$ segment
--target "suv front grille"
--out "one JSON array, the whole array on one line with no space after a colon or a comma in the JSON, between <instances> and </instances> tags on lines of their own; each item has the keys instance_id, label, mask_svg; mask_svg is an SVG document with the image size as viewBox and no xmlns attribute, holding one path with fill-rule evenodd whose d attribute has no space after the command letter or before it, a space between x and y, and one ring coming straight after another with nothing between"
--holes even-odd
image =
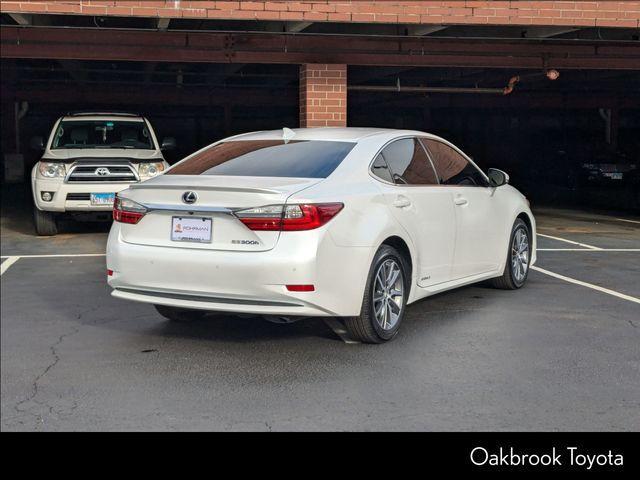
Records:
<instances>
[{"instance_id":1,"label":"suv front grille","mask_svg":"<svg viewBox=\"0 0 640 480\"><path fill-rule=\"evenodd\" d=\"M67 182L89 182L93 183L98 182L137 182L138 178L133 168L129 165L102 165L98 164L92 165L84 165L80 164L72 168L66 179Z\"/></svg>"}]
</instances>

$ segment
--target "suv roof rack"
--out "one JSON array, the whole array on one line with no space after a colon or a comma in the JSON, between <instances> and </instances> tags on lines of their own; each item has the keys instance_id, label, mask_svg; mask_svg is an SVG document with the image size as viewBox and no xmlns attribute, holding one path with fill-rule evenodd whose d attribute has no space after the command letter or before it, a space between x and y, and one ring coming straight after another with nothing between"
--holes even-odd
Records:
<instances>
[{"instance_id":1,"label":"suv roof rack","mask_svg":"<svg viewBox=\"0 0 640 480\"><path fill-rule=\"evenodd\" d=\"M85 112L79 111L81 112L68 112L66 116L113 116L134 117L142 117L142 115L134 113L116 112Z\"/></svg>"}]
</instances>

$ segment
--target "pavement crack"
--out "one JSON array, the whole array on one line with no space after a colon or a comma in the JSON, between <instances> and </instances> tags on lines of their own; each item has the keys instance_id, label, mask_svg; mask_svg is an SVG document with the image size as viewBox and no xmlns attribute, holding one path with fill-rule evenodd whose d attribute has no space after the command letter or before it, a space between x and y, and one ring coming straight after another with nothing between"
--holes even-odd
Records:
<instances>
[{"instance_id":1,"label":"pavement crack","mask_svg":"<svg viewBox=\"0 0 640 480\"><path fill-rule=\"evenodd\" d=\"M59 363L60 359L59 348L66 338L70 337L78 333L81 327L77 326L73 326L71 330L58 336L57 340L49 346L50 353L52 357L51 361L34 379L31 384L31 390L27 396L14 405L14 409L18 415L13 418L19 418L27 414L35 418L37 422L42 423L43 418L41 414L32 412L33 406L28 404L33 403L46 409L50 415L58 411L53 405L50 405L46 402L39 401L37 398L40 391L41 380ZM97 309L93 307L77 314L75 320L79 321L86 314ZM69 411L71 412L77 408L77 403L73 399L73 405ZM24 423L19 420L18 423Z\"/></svg>"},{"instance_id":2,"label":"pavement crack","mask_svg":"<svg viewBox=\"0 0 640 480\"><path fill-rule=\"evenodd\" d=\"M636 324L630 319L627 319L628 323L634 328L638 328Z\"/></svg>"}]
</instances>

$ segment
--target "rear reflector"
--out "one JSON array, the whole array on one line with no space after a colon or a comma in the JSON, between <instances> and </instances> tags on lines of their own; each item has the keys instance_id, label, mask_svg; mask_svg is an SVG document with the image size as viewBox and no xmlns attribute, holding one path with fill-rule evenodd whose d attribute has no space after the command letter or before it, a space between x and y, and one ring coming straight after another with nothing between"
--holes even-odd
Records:
<instances>
[{"instance_id":1,"label":"rear reflector","mask_svg":"<svg viewBox=\"0 0 640 480\"><path fill-rule=\"evenodd\" d=\"M297 292L308 292L315 291L315 289L314 285L286 285L286 287L288 291Z\"/></svg>"},{"instance_id":2,"label":"rear reflector","mask_svg":"<svg viewBox=\"0 0 640 480\"><path fill-rule=\"evenodd\" d=\"M107 276L112 276L113 274L113 270L109 269L107 269Z\"/></svg>"},{"instance_id":3,"label":"rear reflector","mask_svg":"<svg viewBox=\"0 0 640 480\"><path fill-rule=\"evenodd\" d=\"M344 206L342 203L327 203L323 204L313 204L273 205L243 210L234 213L250 230L273 231L296 231L311 230L320 227L328 222L341 211Z\"/></svg>"}]
</instances>

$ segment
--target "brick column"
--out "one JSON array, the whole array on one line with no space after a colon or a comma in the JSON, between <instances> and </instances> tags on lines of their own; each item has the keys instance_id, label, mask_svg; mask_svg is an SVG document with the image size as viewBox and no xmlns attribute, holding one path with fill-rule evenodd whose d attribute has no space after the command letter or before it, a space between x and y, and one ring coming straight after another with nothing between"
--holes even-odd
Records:
<instances>
[{"instance_id":1,"label":"brick column","mask_svg":"<svg viewBox=\"0 0 640 480\"><path fill-rule=\"evenodd\" d=\"M346 126L347 100L347 66L343 64L303 64L300 68L300 91L300 127L322 127L331 126L342 127Z\"/></svg>"}]
</instances>

